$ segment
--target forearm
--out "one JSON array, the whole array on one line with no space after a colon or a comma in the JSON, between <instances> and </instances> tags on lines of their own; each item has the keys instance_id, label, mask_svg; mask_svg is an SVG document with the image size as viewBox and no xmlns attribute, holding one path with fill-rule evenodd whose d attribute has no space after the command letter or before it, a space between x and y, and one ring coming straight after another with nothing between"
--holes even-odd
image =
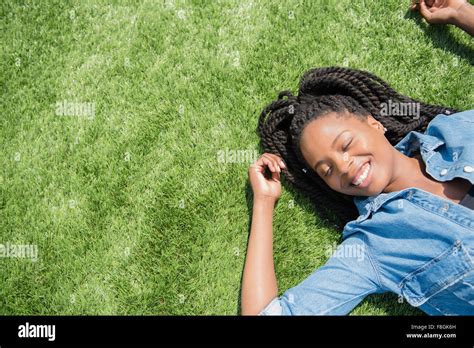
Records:
<instances>
[{"instance_id":1,"label":"forearm","mask_svg":"<svg viewBox=\"0 0 474 348\"><path fill-rule=\"evenodd\" d=\"M251 229L243 275L242 286L242 296L241 300L242 310L242 315L257 315L278 293L278 288L274 269L273 250L273 233L272 229L273 213L275 202L270 199L258 199L254 199Z\"/></svg>"},{"instance_id":2,"label":"forearm","mask_svg":"<svg viewBox=\"0 0 474 348\"><path fill-rule=\"evenodd\" d=\"M457 26L472 36L474 36L474 6L468 3L467 3L462 6L462 7L458 9L457 13L458 13L455 19L453 24Z\"/></svg>"}]
</instances>

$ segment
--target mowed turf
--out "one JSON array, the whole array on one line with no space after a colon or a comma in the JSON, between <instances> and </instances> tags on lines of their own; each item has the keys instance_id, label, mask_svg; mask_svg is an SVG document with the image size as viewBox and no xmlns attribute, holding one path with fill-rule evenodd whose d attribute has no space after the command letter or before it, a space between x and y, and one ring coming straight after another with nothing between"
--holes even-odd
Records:
<instances>
[{"instance_id":1,"label":"mowed turf","mask_svg":"<svg viewBox=\"0 0 474 348\"><path fill-rule=\"evenodd\" d=\"M431 103L466 109L474 107L473 39L454 27L431 27L407 10L409 1L288 1L281 5L273 1L116 1L108 3L89 1L4 1L0 4L2 35L1 63L0 174L0 245L33 245L38 248L37 261L26 258L0 257L0 314L229 315L239 314L240 285L247 243L252 202L246 174L255 151L260 151L255 130L260 110L283 89L296 91L301 75L310 68L336 65L367 70L380 76L403 94ZM340 241L340 231L321 219L305 198L286 187L274 214L274 254L280 293L300 282L327 260L327 248ZM417 315L422 313L391 295L370 296L351 314L366 315ZM58 103L93 106L89 114L82 109L58 112Z\"/></svg>"}]
</instances>

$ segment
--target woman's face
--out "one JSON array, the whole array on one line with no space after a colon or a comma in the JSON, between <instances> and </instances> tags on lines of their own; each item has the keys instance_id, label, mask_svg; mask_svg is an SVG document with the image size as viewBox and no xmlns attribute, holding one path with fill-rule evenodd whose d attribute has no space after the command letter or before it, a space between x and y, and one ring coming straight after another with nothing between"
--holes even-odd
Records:
<instances>
[{"instance_id":1,"label":"woman's face","mask_svg":"<svg viewBox=\"0 0 474 348\"><path fill-rule=\"evenodd\" d=\"M330 113L309 122L303 130L300 141L300 148L304 158L313 169L327 184L330 188L341 193L354 196L371 196L381 193L389 184L393 175L396 149L388 141L384 135L383 125L371 116L363 118L347 113L345 114Z\"/></svg>"}]
</instances>

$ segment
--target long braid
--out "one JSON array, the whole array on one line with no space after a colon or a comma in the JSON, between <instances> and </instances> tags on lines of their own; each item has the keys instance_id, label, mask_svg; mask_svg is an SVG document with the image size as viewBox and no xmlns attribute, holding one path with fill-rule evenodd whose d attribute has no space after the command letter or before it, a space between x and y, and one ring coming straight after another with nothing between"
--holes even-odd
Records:
<instances>
[{"instance_id":1,"label":"long braid","mask_svg":"<svg viewBox=\"0 0 474 348\"><path fill-rule=\"evenodd\" d=\"M265 107L260 115L257 129L264 152L280 155L288 166L283 170L286 180L304 195L310 199L318 212L338 225L342 226L357 217L358 213L353 201L353 197L331 190L324 181L307 166L299 150L299 138L304 127L310 120L330 112L340 113L345 111L364 117L371 115L377 120L382 122L387 129L386 136L391 144L395 145L410 131L424 131L432 118L441 113L450 114L456 112L455 109L423 103L398 93L379 77L364 71L339 67L313 68L304 74L300 82L298 95L294 96L289 90L280 92L277 99ZM419 118L415 119L409 115L393 117L381 116L381 104L390 102L395 103L420 103Z\"/></svg>"}]
</instances>

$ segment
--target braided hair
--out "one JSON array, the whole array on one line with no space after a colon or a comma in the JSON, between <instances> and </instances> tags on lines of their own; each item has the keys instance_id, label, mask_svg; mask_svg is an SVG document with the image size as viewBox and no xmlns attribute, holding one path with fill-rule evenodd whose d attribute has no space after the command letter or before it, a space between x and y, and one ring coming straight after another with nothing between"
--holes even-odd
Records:
<instances>
[{"instance_id":1,"label":"braided hair","mask_svg":"<svg viewBox=\"0 0 474 348\"><path fill-rule=\"evenodd\" d=\"M455 109L423 103L398 93L379 77L365 71L339 67L313 68L306 72L301 79L297 97L289 91L283 91L278 94L278 98L264 108L260 115L257 130L263 151L280 156L285 162L286 168L282 169L287 181L311 201L318 212L340 227L359 216L351 196L334 191L308 166L300 152L299 140L304 127L310 121L331 112L341 113L348 112L360 117L371 115L378 121L382 121L387 130L385 135L391 144L395 145L410 131L424 131L432 118L441 113L447 114L456 113ZM390 102L395 103L419 103L419 118L415 119L411 116L381 117L381 104Z\"/></svg>"}]
</instances>

